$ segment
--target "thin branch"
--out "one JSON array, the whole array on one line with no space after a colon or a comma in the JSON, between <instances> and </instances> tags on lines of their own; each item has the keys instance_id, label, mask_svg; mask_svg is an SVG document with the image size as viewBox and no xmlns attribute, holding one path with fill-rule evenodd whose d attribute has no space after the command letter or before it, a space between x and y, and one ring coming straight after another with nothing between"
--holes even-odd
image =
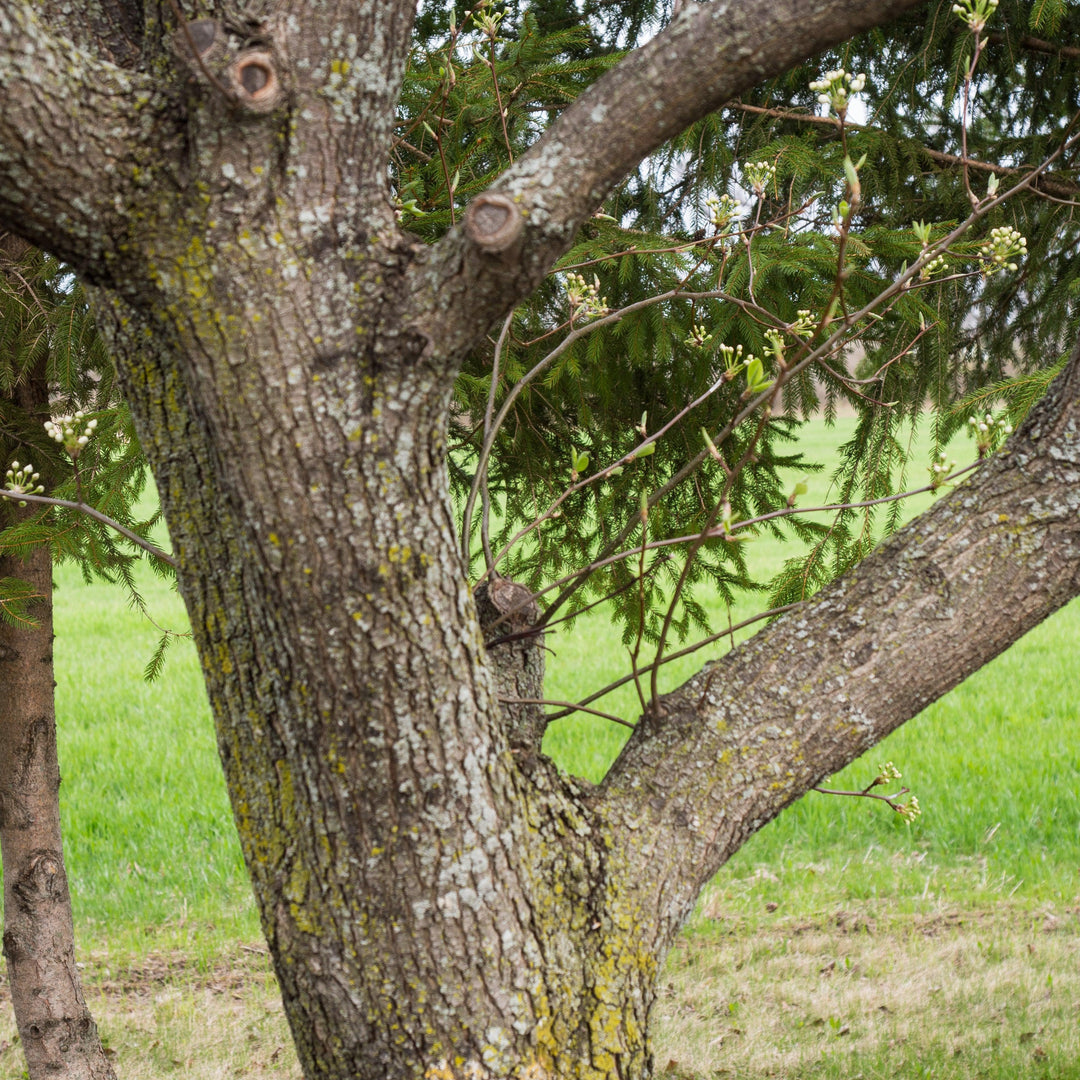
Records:
<instances>
[{"instance_id":1,"label":"thin branch","mask_svg":"<svg viewBox=\"0 0 1080 1080\"><path fill-rule=\"evenodd\" d=\"M690 545L661 628L651 669L650 686L651 695L650 704L655 711L659 708L659 690L658 685L659 669L663 661L663 653L679 599L684 588L694 561L705 541L705 537L700 537ZM722 491L709 516L706 527L711 530L723 510L735 480L749 461L769 419L771 403L776 400L783 383L778 379L774 385L770 403L762 412L757 429L747 445L740 459L727 473Z\"/></svg>"},{"instance_id":2,"label":"thin branch","mask_svg":"<svg viewBox=\"0 0 1080 1080\"><path fill-rule=\"evenodd\" d=\"M815 53L923 5L927 0L775 0L767 4L690 4L647 44L629 54L570 104L537 142L500 176L490 192L510 198L520 213L520 251L512 257L494 259L464 230L450 230L409 273L424 280L411 316L422 323L445 311L445 289L453 296L455 319L440 318L440 348L449 363L476 344L486 328L534 290L608 194L656 148L752 86Z\"/></svg>"},{"instance_id":3,"label":"thin branch","mask_svg":"<svg viewBox=\"0 0 1080 1080\"><path fill-rule=\"evenodd\" d=\"M966 163L969 168L1002 177L1022 176L1026 170L1021 166L1005 166L943 152L910 140L902 140L908 143L920 154L940 164L951 166L962 166ZM824 126L840 129L840 122L836 117L811 114L780 107L760 107L736 101L727 104L724 108L806 124ZM1043 177L1035 190L1044 195L1056 194L1064 198L1080 193L1080 185L1052 177ZM887 134L881 129L870 125L858 124L845 121L848 128L857 131L872 131L879 134Z\"/></svg>"},{"instance_id":4,"label":"thin branch","mask_svg":"<svg viewBox=\"0 0 1080 1080\"><path fill-rule=\"evenodd\" d=\"M598 716L633 730L636 725L618 716L571 702L549 699L519 698L504 697L500 696L498 700L505 704L521 704L548 705L561 707L565 710L556 717L551 716L545 717L548 721L568 715L572 712L578 711Z\"/></svg>"},{"instance_id":5,"label":"thin branch","mask_svg":"<svg viewBox=\"0 0 1080 1080\"><path fill-rule=\"evenodd\" d=\"M909 793L911 789L906 786L892 795L885 795L874 793L869 790L858 790L854 791L830 789L815 785L811 790L827 795L867 798L883 801L897 812L903 812L903 807L897 804L896 800Z\"/></svg>"},{"instance_id":6,"label":"thin branch","mask_svg":"<svg viewBox=\"0 0 1080 1080\"><path fill-rule=\"evenodd\" d=\"M543 372L576 341L599 328L617 322L630 313L680 296L684 298L711 298L723 295L718 292L695 294L683 293L676 289L637 302L574 329L512 387L489 428L485 417L486 434L477 464L477 469L466 505L466 520L470 519L475 502L498 431L516 400L530 382ZM546 515L527 525L506 544L495 559L496 566L513 544L546 519ZM568 495L603 475L599 473L572 486L548 509L548 515ZM661 433L657 433L619 461L628 461L646 445L656 440ZM468 561L468 547L463 530L463 555ZM612 463L608 470L620 463Z\"/></svg>"},{"instance_id":7,"label":"thin branch","mask_svg":"<svg viewBox=\"0 0 1080 1080\"><path fill-rule=\"evenodd\" d=\"M491 72L497 106L499 112L503 136L511 166L514 160L513 151L508 132L507 121L507 110L503 105L498 79L495 48L495 37L493 33L488 35L490 56L488 63Z\"/></svg>"},{"instance_id":8,"label":"thin branch","mask_svg":"<svg viewBox=\"0 0 1080 1080\"><path fill-rule=\"evenodd\" d=\"M118 522L85 503L5 490L0 489L0 497L19 502L29 502L49 506L54 506L77 511L100 522L123 536L138 547L175 568L179 568L179 562L175 557L165 552Z\"/></svg>"},{"instance_id":9,"label":"thin branch","mask_svg":"<svg viewBox=\"0 0 1080 1080\"><path fill-rule=\"evenodd\" d=\"M749 618L706 637L680 650L667 654L661 662L666 664L691 654L722 638L762 620L769 619L798 607L803 601L794 603L760 612ZM585 697L581 701L559 713L552 714L546 719L553 721L580 710L590 703L621 687L634 678L634 673L630 673L610 683Z\"/></svg>"},{"instance_id":10,"label":"thin branch","mask_svg":"<svg viewBox=\"0 0 1080 1080\"><path fill-rule=\"evenodd\" d=\"M1080 48L1062 45L1048 41L1029 35L1022 35L1016 43L1021 47L1030 51L1059 56L1071 60L1080 60ZM1011 39L1004 33L995 33L988 36L987 41L996 44L1012 44Z\"/></svg>"},{"instance_id":11,"label":"thin branch","mask_svg":"<svg viewBox=\"0 0 1080 1080\"><path fill-rule=\"evenodd\" d=\"M876 309L898 297L913 285L924 267L936 256L950 247L986 215L1020 192L1031 188L1060 157L1080 140L1080 135L1070 134L1080 117L1077 113L1065 130L1063 142L1038 165L1005 191L983 199L968 217L935 243L925 248L916 260L884 290L858 310L837 321L838 325L831 335L816 348L805 353L786 371L785 380L789 380L813 363L837 351L844 343L853 328ZM650 509L697 469L710 453L708 447L699 452L649 497ZM773 392L771 388L749 402L735 417L731 419L714 439L715 445L719 445L746 419L769 400ZM546 621L575 592L584 576L580 576L572 580L546 611L542 621ZM616 551L637 525L632 518L623 529L603 549L600 557L604 558Z\"/></svg>"},{"instance_id":12,"label":"thin branch","mask_svg":"<svg viewBox=\"0 0 1080 1080\"><path fill-rule=\"evenodd\" d=\"M484 495L484 505L481 525L483 546L486 560L486 568L489 573L495 569L495 563L491 556L488 534L488 521L489 517L487 477L486 458L474 478L463 515L462 534L462 555L467 567L470 559L471 524L478 484L482 487ZM513 309L507 316L495 347L488 398L484 419L484 445L487 446L492 432L494 405L500 373L500 360L513 320Z\"/></svg>"},{"instance_id":13,"label":"thin branch","mask_svg":"<svg viewBox=\"0 0 1080 1080\"><path fill-rule=\"evenodd\" d=\"M206 65L197 46L188 23L179 5L177 0L168 0L170 7L193 58L202 73L211 84L232 107L236 107L239 103L234 93L228 89Z\"/></svg>"},{"instance_id":14,"label":"thin branch","mask_svg":"<svg viewBox=\"0 0 1080 1080\"><path fill-rule=\"evenodd\" d=\"M550 630L554 626L577 618L591 610L617 597L639 583L636 575L615 589L566 615L545 624L544 631ZM485 648L490 649L500 644L537 636L541 631L534 627L529 628L485 641ZM668 560L670 556L664 556L654 561L645 572L646 576L650 576L657 572ZM631 551L623 553L611 562L632 556L635 552ZM511 613L521 610L525 605L515 605ZM646 546L649 548L661 546L664 542L659 542ZM534 593L530 599L531 603L542 593Z\"/></svg>"},{"instance_id":15,"label":"thin branch","mask_svg":"<svg viewBox=\"0 0 1080 1080\"><path fill-rule=\"evenodd\" d=\"M793 506L780 509L751 518L733 522L729 529L708 529L697 533L651 541L645 549L651 551L701 540L728 540L737 532L770 520L803 514L830 513L867 508L902 500L918 495L937 491L947 483L953 483L960 477L980 466L981 462L977 461L957 470L933 484L869 500L804 507ZM584 573L591 575L598 570L638 555L641 550L640 545L592 562L585 567L566 574L531 594L530 603ZM633 585L636 578L615 592L572 614L544 623L546 628L575 617ZM496 644L521 635L509 636L490 642ZM515 612L515 608L507 613L507 617Z\"/></svg>"}]
</instances>

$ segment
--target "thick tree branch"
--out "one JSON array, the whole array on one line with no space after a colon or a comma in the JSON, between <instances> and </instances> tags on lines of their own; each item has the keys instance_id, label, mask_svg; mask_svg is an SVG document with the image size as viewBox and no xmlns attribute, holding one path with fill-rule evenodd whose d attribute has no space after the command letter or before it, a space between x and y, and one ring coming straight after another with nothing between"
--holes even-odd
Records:
<instances>
[{"instance_id":1,"label":"thick tree branch","mask_svg":"<svg viewBox=\"0 0 1080 1080\"><path fill-rule=\"evenodd\" d=\"M1023 35L1016 39L1012 39L1005 33L994 33L987 36L987 41L992 44L1003 44L1010 45L1034 52L1057 56L1072 60L1080 59L1080 48L1062 45L1029 35Z\"/></svg>"},{"instance_id":2,"label":"thick tree branch","mask_svg":"<svg viewBox=\"0 0 1080 1080\"><path fill-rule=\"evenodd\" d=\"M159 108L157 89L150 79L95 58L49 30L33 4L0 0L0 36L5 44L0 56L0 224L62 257L90 268L99 280L123 244L139 178L150 167L147 122Z\"/></svg>"},{"instance_id":3,"label":"thick tree branch","mask_svg":"<svg viewBox=\"0 0 1080 1080\"><path fill-rule=\"evenodd\" d=\"M430 251L414 273L436 286L438 311L415 314L421 324L436 314L440 327L427 331L441 353L451 357L474 343L478 334L532 290L611 190L653 150L739 93L823 49L921 5L926 0L778 0L764 5L720 1L686 6L661 34L626 58L573 103L538 142L501 177L494 193L506 197L522 216L523 231L510 247L487 248L474 230L456 229Z\"/></svg>"},{"instance_id":4,"label":"thick tree branch","mask_svg":"<svg viewBox=\"0 0 1080 1080\"><path fill-rule=\"evenodd\" d=\"M663 713L640 724L604 784L614 807L641 823L636 834L657 864L659 878L679 881L678 919L700 885L754 831L823 778L840 769L971 674L1080 592L1080 347L1068 367L1017 434L967 482L895 536L856 569L661 700Z\"/></svg>"}]
</instances>

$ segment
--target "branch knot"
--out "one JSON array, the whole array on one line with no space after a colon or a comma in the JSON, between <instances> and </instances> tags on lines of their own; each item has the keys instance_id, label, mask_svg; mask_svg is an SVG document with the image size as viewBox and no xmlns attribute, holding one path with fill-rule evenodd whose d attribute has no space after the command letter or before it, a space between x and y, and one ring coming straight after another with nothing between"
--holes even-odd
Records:
<instances>
[{"instance_id":1,"label":"branch knot","mask_svg":"<svg viewBox=\"0 0 1080 1080\"><path fill-rule=\"evenodd\" d=\"M499 193L488 192L479 195L471 201L465 212L464 224L466 236L483 251L494 254L504 253L519 240L523 232L524 218L519 208L510 197Z\"/></svg>"}]
</instances>

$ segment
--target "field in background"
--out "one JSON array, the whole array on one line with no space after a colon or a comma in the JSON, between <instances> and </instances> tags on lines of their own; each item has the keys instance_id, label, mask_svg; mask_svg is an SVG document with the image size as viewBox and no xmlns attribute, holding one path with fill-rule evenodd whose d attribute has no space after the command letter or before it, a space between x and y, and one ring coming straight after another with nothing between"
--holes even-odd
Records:
<instances>
[{"instance_id":1,"label":"field in background","mask_svg":"<svg viewBox=\"0 0 1080 1080\"><path fill-rule=\"evenodd\" d=\"M1080 709L1074 692L1080 605L1073 603L836 779L837 784L864 787L881 761L894 760L923 805L923 819L908 827L885 806L810 794L753 838L709 885L687 935L673 954L659 1013L657 1065L674 1076L804 1077L1080 1077ZM186 641L170 652L163 680L148 687L140 678L157 636L114 588L81 585L77 571L59 568L57 603L58 706L65 840L84 975L122 1076L298 1076L265 955L227 804L194 648ZM600 617L577 622L572 636L551 641L549 694L574 700L627 670L619 635ZM623 730L604 720L587 718L555 724L545 746L566 769L597 779L622 744ZM23 1075L8 1007L0 1009L0 1080ZM179 628L185 617L176 594L153 584L151 606L158 622ZM811 457L835 444L852 422L841 421L836 432L815 424L807 434ZM752 544L753 559L775 565L792 551L762 538ZM640 708L628 687L600 706L634 720ZM719 646L669 670L669 686L699 667ZM826 496L827 481L815 477L804 505ZM732 613L735 621L754 610L750 602ZM911 481L923 483L924 466L914 466Z\"/></svg>"}]
</instances>

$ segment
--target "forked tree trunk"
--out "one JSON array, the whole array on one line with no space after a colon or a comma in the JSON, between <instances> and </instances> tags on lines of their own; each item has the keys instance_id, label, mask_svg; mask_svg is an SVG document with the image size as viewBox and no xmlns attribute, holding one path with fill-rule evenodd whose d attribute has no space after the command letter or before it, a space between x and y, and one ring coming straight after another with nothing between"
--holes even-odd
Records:
<instances>
[{"instance_id":1,"label":"forked tree trunk","mask_svg":"<svg viewBox=\"0 0 1080 1080\"><path fill-rule=\"evenodd\" d=\"M51 552L47 547L30 549L23 559L0 555L0 578L15 578L30 584L37 599L31 608L36 625L13 626L0 619L0 856L3 868L4 904L3 949L17 1025L32 1080L113 1080L115 1075L103 1051L97 1028L84 999L75 959L71 902L63 857L59 805L60 776L57 752L54 692ZM21 407L48 417L48 390L41 371L15 389ZM0 523L5 525L30 512L5 501L0 507Z\"/></svg>"}]
</instances>

